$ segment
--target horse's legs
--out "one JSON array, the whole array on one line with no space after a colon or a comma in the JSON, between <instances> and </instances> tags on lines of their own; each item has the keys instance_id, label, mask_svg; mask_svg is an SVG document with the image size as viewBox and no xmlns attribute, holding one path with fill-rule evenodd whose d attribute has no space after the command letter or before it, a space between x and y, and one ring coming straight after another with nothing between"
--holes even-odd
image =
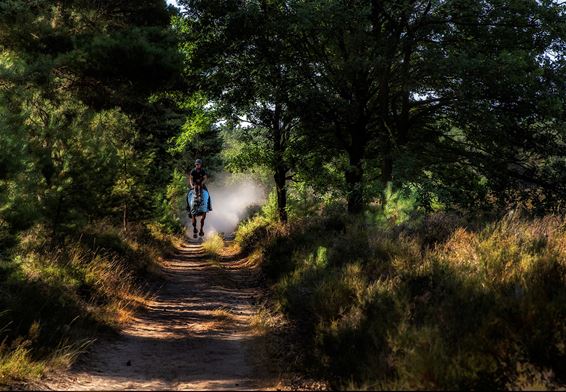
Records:
<instances>
[{"instance_id":1,"label":"horse's legs","mask_svg":"<svg viewBox=\"0 0 566 392\"><path fill-rule=\"evenodd\" d=\"M197 226L196 218L193 214L192 218L193 234L193 238L197 238L197 231L198 233Z\"/></svg>"},{"instance_id":2,"label":"horse's legs","mask_svg":"<svg viewBox=\"0 0 566 392\"><path fill-rule=\"evenodd\" d=\"M203 232L204 222L206 217L206 213L205 212L202 216L201 221L200 231L199 234L200 236L204 236L204 230Z\"/></svg>"}]
</instances>

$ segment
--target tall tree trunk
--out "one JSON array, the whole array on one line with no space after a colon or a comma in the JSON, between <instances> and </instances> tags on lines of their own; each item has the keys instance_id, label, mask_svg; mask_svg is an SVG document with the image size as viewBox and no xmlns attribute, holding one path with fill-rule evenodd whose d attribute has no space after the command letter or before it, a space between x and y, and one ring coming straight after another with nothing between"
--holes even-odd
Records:
<instances>
[{"instance_id":1,"label":"tall tree trunk","mask_svg":"<svg viewBox=\"0 0 566 392\"><path fill-rule=\"evenodd\" d=\"M282 167L277 167L274 177L275 181L277 197L277 206L278 214L279 218L282 223L286 223L288 219L286 208L287 200L286 177L286 170Z\"/></svg>"},{"instance_id":2,"label":"tall tree trunk","mask_svg":"<svg viewBox=\"0 0 566 392\"><path fill-rule=\"evenodd\" d=\"M400 75L402 81L401 90L401 108L396 123L396 131L395 135L390 135L384 153L381 164L381 181L386 188L388 183L392 181L393 167L394 162L392 154L393 148L397 149L401 146L404 146L408 142L410 122L410 90L409 86L410 76L410 66L413 44L413 37L412 32L408 32L405 41L403 48L403 60ZM403 23L407 23L405 20Z\"/></svg>"},{"instance_id":3,"label":"tall tree trunk","mask_svg":"<svg viewBox=\"0 0 566 392\"><path fill-rule=\"evenodd\" d=\"M129 213L128 208L128 197L129 196L125 195L123 210L123 228L125 232L127 232L128 222L129 217L128 214ZM124 177L125 187L128 188L127 184L127 180L126 180L128 172L128 162L127 157L125 151L124 154Z\"/></svg>"},{"instance_id":4,"label":"tall tree trunk","mask_svg":"<svg viewBox=\"0 0 566 392\"><path fill-rule=\"evenodd\" d=\"M281 122L281 105L276 103L273 118L273 144L275 161L274 162L274 178L276 187L277 199L277 207L279 218L282 223L286 223L288 219L286 208L287 202L287 190L286 185L288 169L284 161L285 140Z\"/></svg>"},{"instance_id":5,"label":"tall tree trunk","mask_svg":"<svg viewBox=\"0 0 566 392\"><path fill-rule=\"evenodd\" d=\"M362 165L363 151L366 145L357 143L352 143L352 145L348 152L349 158L349 166L345 174L347 189L348 213L353 214L357 214L362 212L364 207L363 188L363 167Z\"/></svg>"},{"instance_id":6,"label":"tall tree trunk","mask_svg":"<svg viewBox=\"0 0 566 392\"><path fill-rule=\"evenodd\" d=\"M385 188L392 179L393 165L393 159L389 153L382 158L381 167L381 181L383 184Z\"/></svg>"}]
</instances>

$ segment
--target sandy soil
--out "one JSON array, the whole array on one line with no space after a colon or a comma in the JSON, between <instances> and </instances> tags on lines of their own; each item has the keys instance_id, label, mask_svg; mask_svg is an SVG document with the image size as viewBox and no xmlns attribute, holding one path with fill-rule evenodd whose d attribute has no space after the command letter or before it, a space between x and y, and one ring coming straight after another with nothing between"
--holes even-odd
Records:
<instances>
[{"instance_id":1,"label":"sandy soil","mask_svg":"<svg viewBox=\"0 0 566 392\"><path fill-rule=\"evenodd\" d=\"M249 273L242 260L220 263L207 259L200 245L188 243L179 248L177 255L163 263L166 282L149 304L147 310L139 314L121 333L119 338L97 341L86 355L71 369L63 374L54 375L43 384L45 389L98 390L151 389L176 390L237 389L274 389L277 382L269 373L255 354L260 337L255 335L249 324L255 311L254 304L260 293L251 281Z\"/></svg>"}]
</instances>

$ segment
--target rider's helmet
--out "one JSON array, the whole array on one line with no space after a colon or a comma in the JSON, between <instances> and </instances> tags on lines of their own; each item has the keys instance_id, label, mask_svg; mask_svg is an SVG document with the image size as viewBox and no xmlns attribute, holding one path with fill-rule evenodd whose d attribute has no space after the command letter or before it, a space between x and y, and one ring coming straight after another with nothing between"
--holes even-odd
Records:
<instances>
[{"instance_id":1,"label":"rider's helmet","mask_svg":"<svg viewBox=\"0 0 566 392\"><path fill-rule=\"evenodd\" d=\"M195 162L195 164L201 164L202 166L202 160L200 159L196 159Z\"/></svg>"}]
</instances>

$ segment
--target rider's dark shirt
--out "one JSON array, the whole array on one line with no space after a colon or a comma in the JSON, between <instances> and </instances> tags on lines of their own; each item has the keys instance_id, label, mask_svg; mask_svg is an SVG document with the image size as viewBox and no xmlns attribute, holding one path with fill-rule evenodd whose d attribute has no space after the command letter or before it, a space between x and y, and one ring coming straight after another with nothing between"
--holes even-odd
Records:
<instances>
[{"instance_id":1,"label":"rider's dark shirt","mask_svg":"<svg viewBox=\"0 0 566 392\"><path fill-rule=\"evenodd\" d=\"M194 167L190 173L191 179L192 177L193 184L197 185L198 183L199 185L201 184L203 180L205 175L206 175L206 171L205 170L201 168L200 170L195 168Z\"/></svg>"}]
</instances>

